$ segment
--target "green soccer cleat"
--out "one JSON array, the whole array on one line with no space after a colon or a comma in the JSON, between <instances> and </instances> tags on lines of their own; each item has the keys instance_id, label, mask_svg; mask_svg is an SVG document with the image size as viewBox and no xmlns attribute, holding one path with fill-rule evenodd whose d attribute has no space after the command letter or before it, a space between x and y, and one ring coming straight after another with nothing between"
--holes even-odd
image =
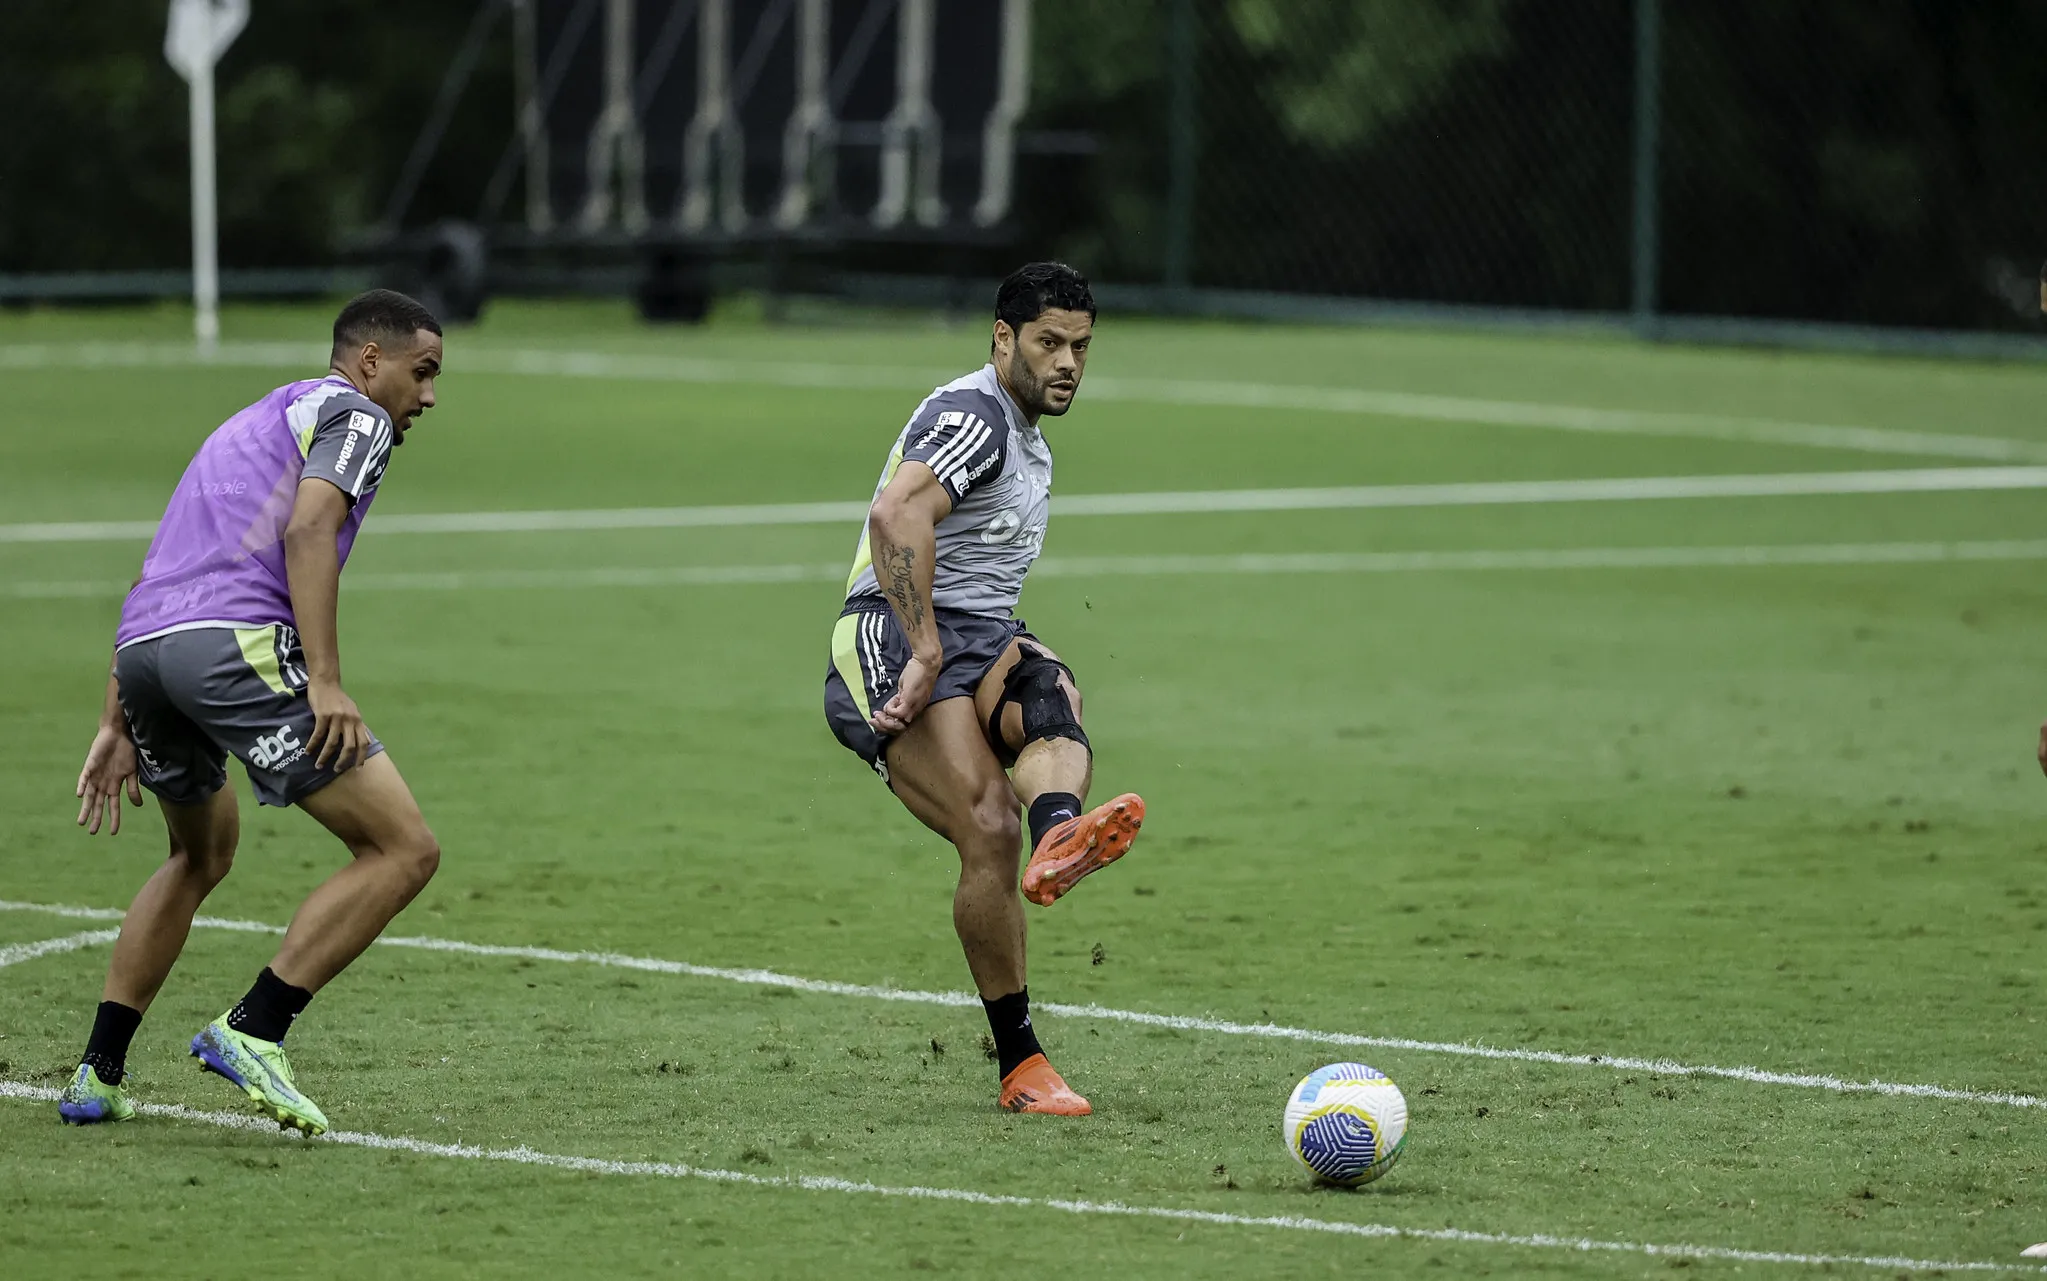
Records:
<instances>
[{"instance_id":1,"label":"green soccer cleat","mask_svg":"<svg viewBox=\"0 0 2047 1281\"><path fill-rule=\"evenodd\" d=\"M281 1044L264 1041L232 1030L225 1014L201 1030L191 1041L191 1055L201 1061L201 1066L238 1086L266 1117L274 1117L282 1128L295 1128L312 1137L325 1133L330 1126L322 1110L298 1090Z\"/></svg>"},{"instance_id":2,"label":"green soccer cleat","mask_svg":"<svg viewBox=\"0 0 2047 1281\"><path fill-rule=\"evenodd\" d=\"M60 1095L58 1103L59 1116L66 1124L81 1125L132 1120L137 1115L136 1108L121 1087L103 1084L94 1068L86 1064L80 1064L73 1078Z\"/></svg>"}]
</instances>

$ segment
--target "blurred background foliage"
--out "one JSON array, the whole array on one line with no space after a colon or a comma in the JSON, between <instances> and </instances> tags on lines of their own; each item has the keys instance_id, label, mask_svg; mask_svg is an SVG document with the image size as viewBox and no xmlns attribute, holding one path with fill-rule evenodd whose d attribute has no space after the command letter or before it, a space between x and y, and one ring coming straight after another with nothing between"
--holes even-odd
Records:
<instances>
[{"instance_id":1,"label":"blurred background foliage","mask_svg":"<svg viewBox=\"0 0 2047 1281\"><path fill-rule=\"evenodd\" d=\"M1188 283L1200 286L1501 306L1620 310L1628 304L1636 0L1186 0L1196 163ZM2027 0L1663 0L1660 301L1668 311L1957 328L2029 325L2047 198L2047 5ZM428 0L398 8L365 0L255 0L251 24L220 67L222 259L230 267L321 265L379 215L475 5L469 0ZM185 88L162 60L163 0L76 0L63 6L11 4L0 18L0 106L17 125L0 156L0 272L178 267L188 259ZM1167 264L1176 0L1035 0L1032 130L1090 139L1088 146L1023 155L1014 253L1060 253L1104 280L1159 281ZM469 217L512 132L510 36L501 23L408 218ZM747 140L756 163L779 163L779 137Z\"/></svg>"}]
</instances>

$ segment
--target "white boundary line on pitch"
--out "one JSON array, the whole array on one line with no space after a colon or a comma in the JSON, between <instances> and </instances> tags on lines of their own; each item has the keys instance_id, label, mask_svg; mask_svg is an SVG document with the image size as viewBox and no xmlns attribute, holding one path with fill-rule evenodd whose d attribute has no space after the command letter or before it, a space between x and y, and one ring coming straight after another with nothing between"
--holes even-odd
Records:
<instances>
[{"instance_id":1,"label":"white boundary line on pitch","mask_svg":"<svg viewBox=\"0 0 2047 1281\"><path fill-rule=\"evenodd\" d=\"M1054 498L1051 511L1059 517L1248 513L1257 512L1428 508L1571 503L2036 490L2047 488L2047 466L2026 466L1570 479L1338 487L1087 494ZM393 514L364 523L364 531L382 534L506 533L856 524L866 516L868 504L856 501L640 508ZM144 521L28 523L0 525L0 543L146 541L156 533L156 524Z\"/></svg>"},{"instance_id":2,"label":"white boundary line on pitch","mask_svg":"<svg viewBox=\"0 0 2047 1281\"><path fill-rule=\"evenodd\" d=\"M1091 1215L1380 1239L1402 1239L1440 1243L1810 1266L1850 1266L1917 1271L2035 1273L2047 1268L1985 1261L1928 1261L1901 1257L1816 1254L1524 1234L1491 1233L1451 1228L1430 1229L1292 1216L1250 1216L1186 1208L988 1193L965 1189L910 1185L895 1186L816 1175L775 1176L665 1162L614 1160L540 1152L523 1146L508 1149L437 1143L407 1137L335 1130L309 1142L460 1160L496 1162L598 1175L694 1180L756 1188L825 1192ZM274 1131L272 1123L248 1114L204 1111L183 1106L143 1103L137 1109L144 1115L235 1130ZM0 1079L0 1100L45 1103L57 1101L59 1090Z\"/></svg>"},{"instance_id":3,"label":"white boundary line on pitch","mask_svg":"<svg viewBox=\"0 0 2047 1281\"><path fill-rule=\"evenodd\" d=\"M1775 1072L1757 1068L1686 1064L1674 1060L1494 1047L1476 1043L1427 1041L1400 1037L1372 1036L1084 1005L1040 1001L1034 1008L1042 1013L1171 1029L1359 1048L1378 1048L1495 1060L1734 1080L1747 1083L2035 1109L2047 1108L2047 1097L1876 1080L1854 1081L1828 1075ZM466 955L576 964L687 976L845 997L958 1008L979 1007L980 1000L970 993L929 991L811 979L758 968L727 968L612 953L476 943L436 938L399 936L378 938L378 945ZM0 911L33 912L84 920L120 920L125 913L118 910L0 900ZM284 928L254 921L198 917L195 927L282 935Z\"/></svg>"},{"instance_id":4,"label":"white boundary line on pitch","mask_svg":"<svg viewBox=\"0 0 2047 1281\"><path fill-rule=\"evenodd\" d=\"M1697 438L1997 462L2047 462L2047 444L2006 438L1647 410L1616 410L1537 402L1504 401L1336 387L1097 375L1087 380L1084 391L1090 400L1322 413L1604 434ZM957 377L960 371L803 362L763 362L648 354L509 349L484 346L461 352L457 370L512 376L575 377L812 389L922 392ZM322 347L292 343L225 343L210 358L197 358L188 344L132 342L0 345L0 368L184 368L196 365L303 370L323 367L329 353Z\"/></svg>"},{"instance_id":5,"label":"white boundary line on pitch","mask_svg":"<svg viewBox=\"0 0 2047 1281\"><path fill-rule=\"evenodd\" d=\"M1032 570L1035 578L1242 574L1259 575L1395 573L1949 564L2047 559L2047 539L1942 543L1802 544L1728 546L1332 553L1047 557ZM764 564L728 566L610 567L580 569L361 572L343 579L344 588L352 592L706 587L844 582L843 565ZM27 599L124 597L130 584L112 579L0 582L0 598Z\"/></svg>"},{"instance_id":6,"label":"white boundary line on pitch","mask_svg":"<svg viewBox=\"0 0 2047 1281\"><path fill-rule=\"evenodd\" d=\"M114 941L118 936L119 930L97 930L64 937L12 945L0 946L0 969L46 955L59 954Z\"/></svg>"}]
</instances>

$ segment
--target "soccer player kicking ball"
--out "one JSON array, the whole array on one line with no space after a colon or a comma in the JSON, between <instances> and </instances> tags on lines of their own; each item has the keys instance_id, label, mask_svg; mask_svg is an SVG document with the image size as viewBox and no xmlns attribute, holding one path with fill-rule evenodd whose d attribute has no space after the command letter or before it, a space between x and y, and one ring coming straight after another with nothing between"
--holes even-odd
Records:
<instances>
[{"instance_id":1,"label":"soccer player kicking ball","mask_svg":"<svg viewBox=\"0 0 2047 1281\"><path fill-rule=\"evenodd\" d=\"M1022 875L1022 895L1045 907L1128 850L1144 818L1144 801L1130 793L1084 813L1093 761L1072 672L1012 615L1026 574L1041 550L1048 520L1053 458L1038 423L1068 411L1083 375L1096 309L1086 278L1061 263L1033 263L1011 275L998 290L990 364L936 390L920 405L897 440L879 482L835 634L825 693L826 715L838 740L868 762L916 818L956 846L961 862L953 919L991 1026L1001 1074L1000 1106L1011 1111L1085 1116L1092 1109L1048 1064L1031 1027L1025 969L1026 921L1018 899L1019 807L1027 809L1032 853Z\"/></svg>"},{"instance_id":2,"label":"soccer player kicking ball","mask_svg":"<svg viewBox=\"0 0 2047 1281\"><path fill-rule=\"evenodd\" d=\"M440 324L425 308L403 295L377 289L348 302L334 324L331 368L326 378L288 383L232 417L205 441L179 482L123 609L101 721L78 782L79 824L119 832L122 792L141 805L137 781L157 796L169 831L170 855L137 895L124 918L87 1048L58 1105L61 1119L77 1124L131 1119L136 1111L122 1088L126 1053L141 1019L180 954L199 905L229 871L238 845L238 805L224 768L228 753L240 757L262 804L300 806L340 839L354 857L299 907L274 958L239 1002L192 1038L191 1053L284 1126L317 1136L329 1127L323 1112L298 1089L281 1042L309 999L368 946L435 873L440 851L403 779L342 687L337 637L338 578L390 458L414 419L432 405L443 352Z\"/></svg>"}]
</instances>

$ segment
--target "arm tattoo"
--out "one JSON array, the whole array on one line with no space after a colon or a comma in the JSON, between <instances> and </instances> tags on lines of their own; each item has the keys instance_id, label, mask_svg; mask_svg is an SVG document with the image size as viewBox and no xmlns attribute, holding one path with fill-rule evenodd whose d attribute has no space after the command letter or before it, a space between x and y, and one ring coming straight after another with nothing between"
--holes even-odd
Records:
<instances>
[{"instance_id":1,"label":"arm tattoo","mask_svg":"<svg viewBox=\"0 0 2047 1281\"><path fill-rule=\"evenodd\" d=\"M885 572L886 584L884 591L912 628L921 626L925 618L925 604L915 584L913 570L915 557L913 547L884 546L878 562Z\"/></svg>"}]
</instances>

